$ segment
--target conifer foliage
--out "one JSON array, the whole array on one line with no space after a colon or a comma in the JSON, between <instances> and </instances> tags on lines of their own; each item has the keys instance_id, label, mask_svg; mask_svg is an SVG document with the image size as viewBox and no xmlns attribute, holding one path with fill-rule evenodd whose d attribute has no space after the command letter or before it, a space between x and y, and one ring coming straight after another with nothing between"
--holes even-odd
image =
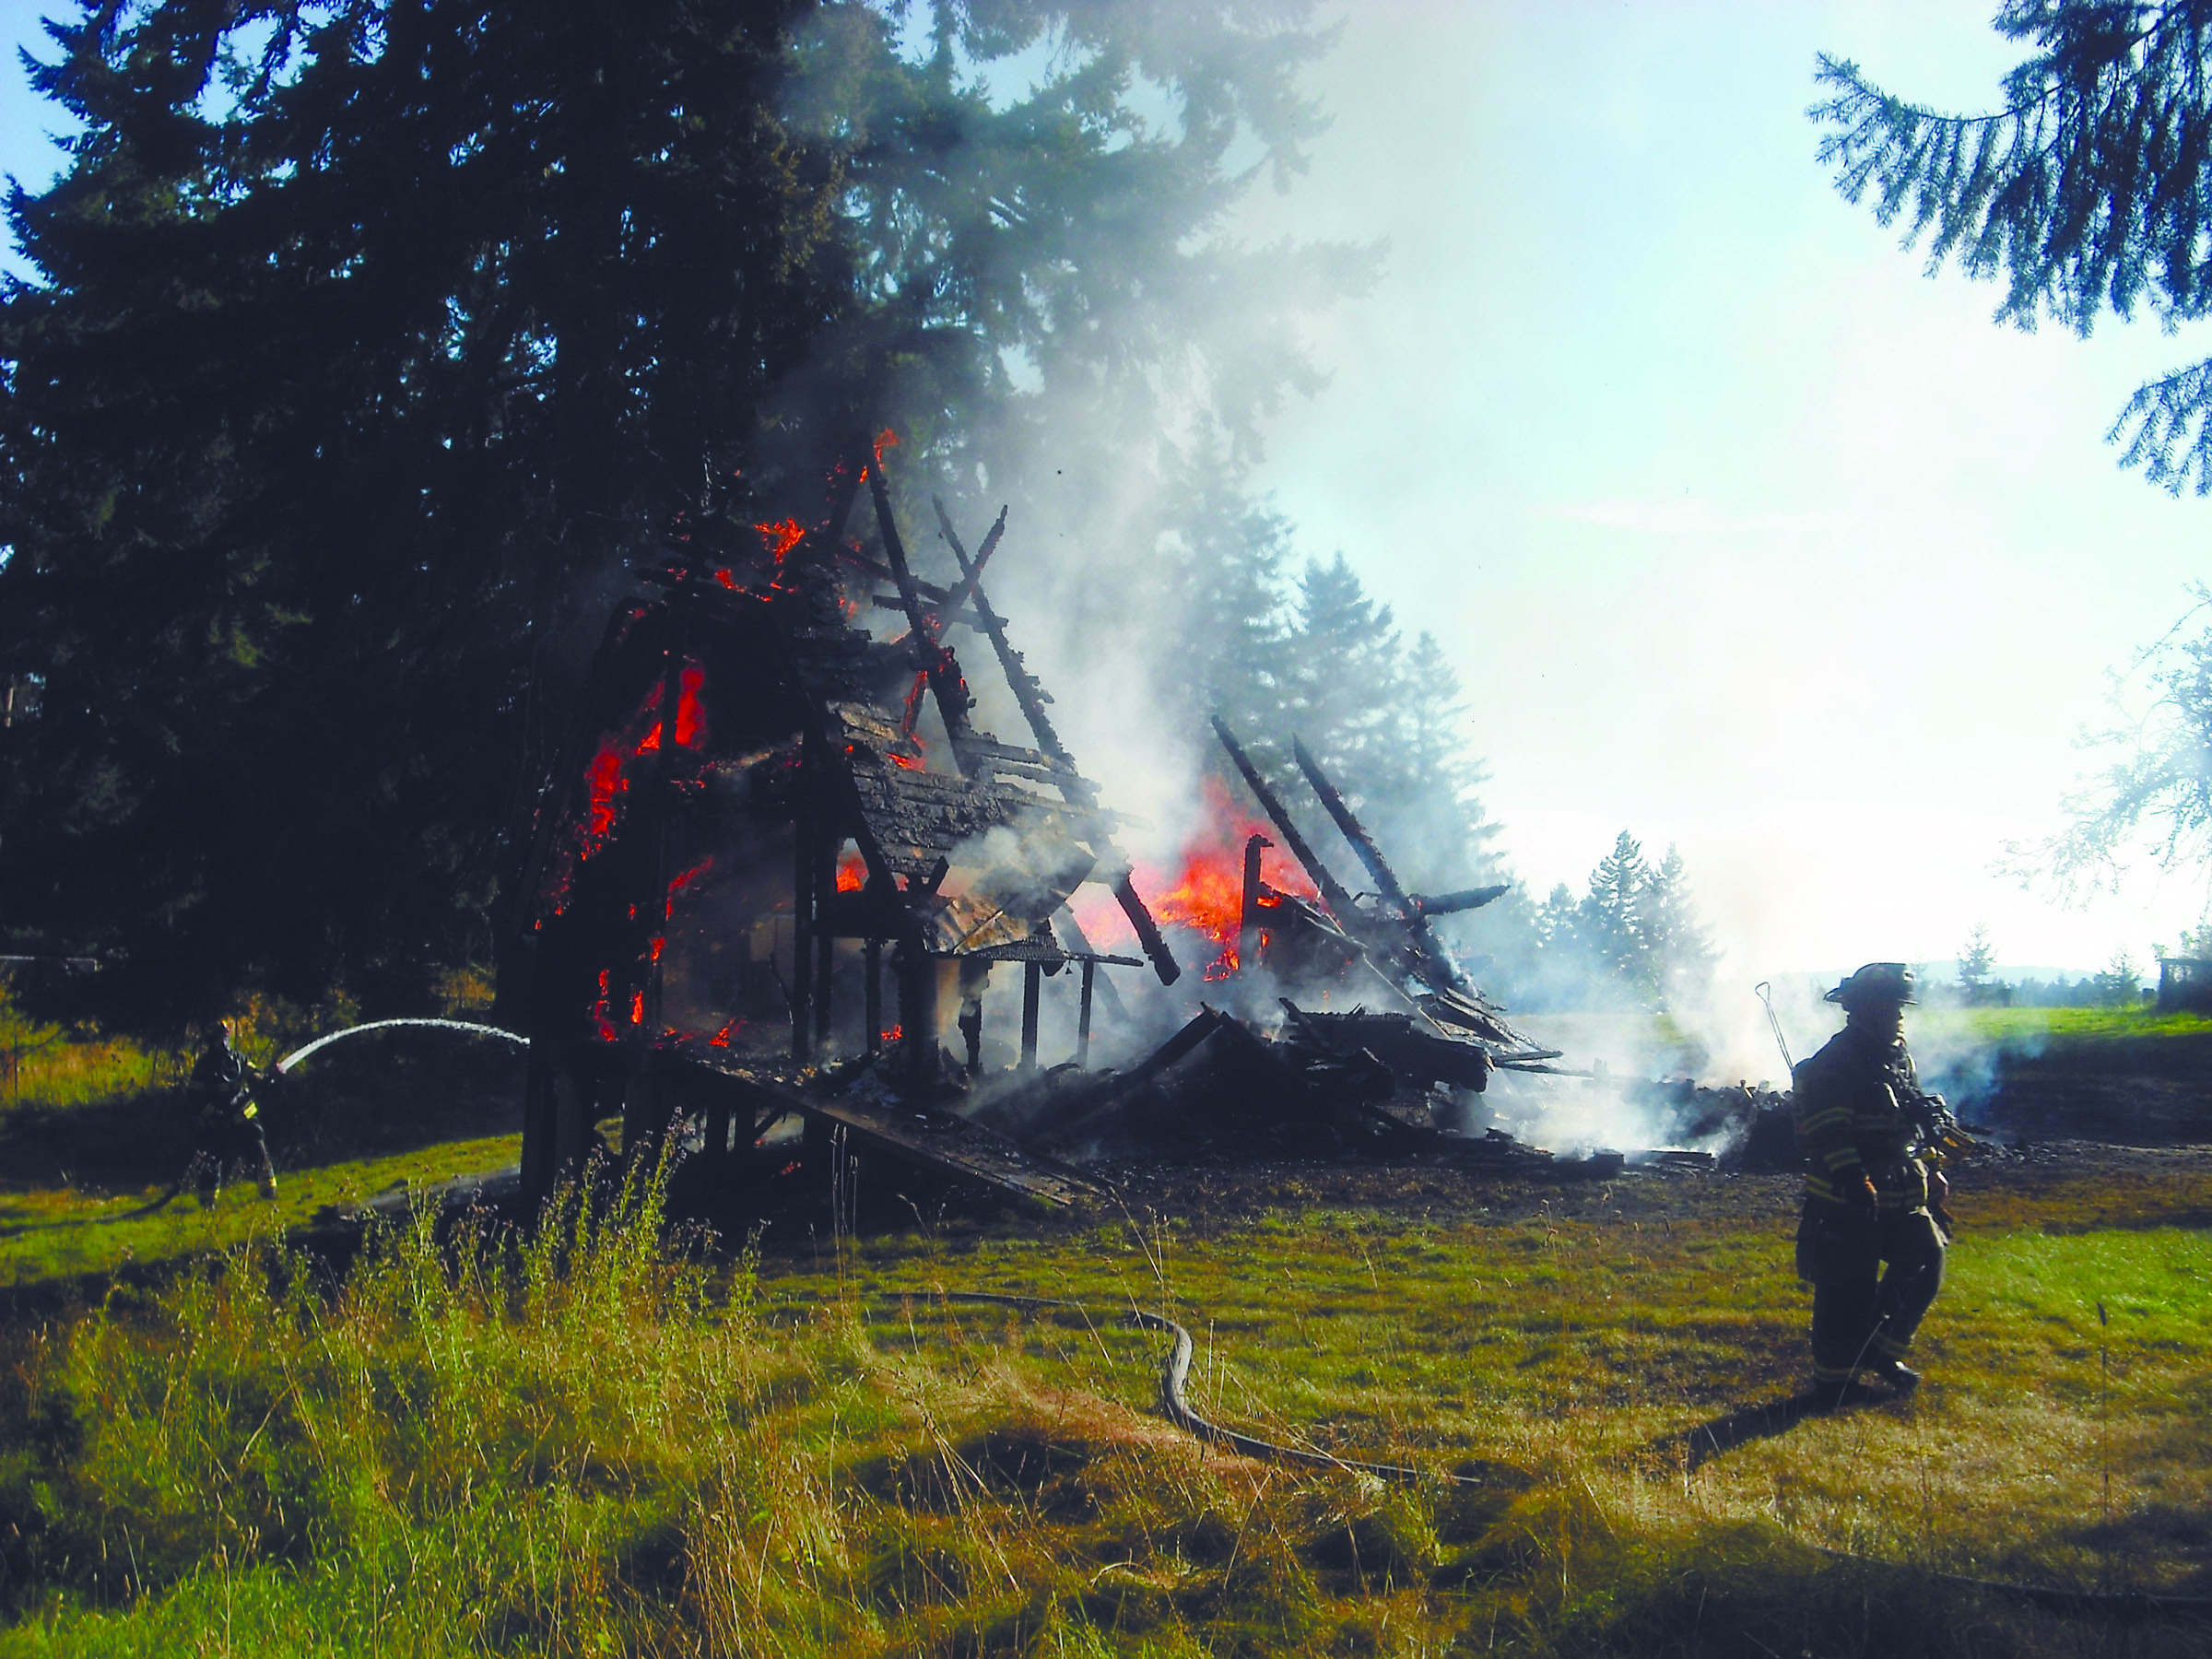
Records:
<instances>
[{"instance_id":1,"label":"conifer foliage","mask_svg":"<svg viewBox=\"0 0 2212 1659\"><path fill-rule=\"evenodd\" d=\"M642 0L610 8L430 0L84 0L33 80L82 125L59 182L10 195L11 224L39 275L0 300L0 678L36 687L43 708L0 736L0 924L25 946L101 951L108 1011L140 1019L204 1011L249 981L305 999L341 978L370 997L405 997L435 964L487 957L507 829L536 789L605 605L677 511L745 508L865 420L900 425L915 477L1015 489L1041 418L1082 403L1142 422L1148 371L1171 356L1203 362L1198 424L1232 447L1271 401L1307 382L1279 314L1352 278L1351 266L1277 250L1272 286L1237 287L1251 265L1211 235L1248 177L1240 141L1278 175L1296 171L1318 118L1294 77L1323 43L1301 0L1195 10L1158 0L1006 4Z\"/></svg>"},{"instance_id":2,"label":"conifer foliage","mask_svg":"<svg viewBox=\"0 0 2212 1659\"><path fill-rule=\"evenodd\" d=\"M1535 916L1536 959L1532 977L1533 1002L1548 1006L1625 1006L1680 1012L1695 1005L1708 991L1716 954L1694 907L1684 859L1673 846L1655 867L1645 859L1641 843L1625 830L1589 876L1585 893L1578 900L1564 883L1556 887Z\"/></svg>"},{"instance_id":3,"label":"conifer foliage","mask_svg":"<svg viewBox=\"0 0 2212 1659\"><path fill-rule=\"evenodd\" d=\"M2212 0L2115 5L2107 0L2006 0L1994 21L1999 32L2033 49L2004 79L2004 109L1973 116L1930 112L1877 88L1853 62L1822 54L1817 79L1833 94L1810 112L1830 128L1819 151L1847 201L1871 199L1880 223L1904 222L1907 246L1926 238L1930 272L1954 258L1971 276L2006 283L1996 318L2030 329L2046 316L2086 336L2106 311L2126 321L2145 309L2169 327L2212 312ZM2212 491L2212 359L2140 387L2109 434L2126 437L2125 460L2171 490Z\"/></svg>"}]
</instances>

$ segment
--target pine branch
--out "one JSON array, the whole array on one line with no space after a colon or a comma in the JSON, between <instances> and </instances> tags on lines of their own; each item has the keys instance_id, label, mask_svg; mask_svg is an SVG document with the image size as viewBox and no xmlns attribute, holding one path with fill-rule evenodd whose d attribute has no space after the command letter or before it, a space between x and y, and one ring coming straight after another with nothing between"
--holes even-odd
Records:
<instances>
[{"instance_id":1,"label":"pine branch","mask_svg":"<svg viewBox=\"0 0 2212 1659\"><path fill-rule=\"evenodd\" d=\"M2106 433L2108 443L2126 440L2120 465L2141 467L2149 480L2178 497L2186 484L2199 497L2212 492L2212 358L2143 385L2136 391Z\"/></svg>"}]
</instances>

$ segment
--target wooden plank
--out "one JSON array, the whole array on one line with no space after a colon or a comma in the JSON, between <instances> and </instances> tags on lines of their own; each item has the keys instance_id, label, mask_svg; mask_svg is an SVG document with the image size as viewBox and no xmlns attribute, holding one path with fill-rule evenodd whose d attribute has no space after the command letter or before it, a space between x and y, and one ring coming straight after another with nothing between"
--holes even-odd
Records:
<instances>
[{"instance_id":1,"label":"wooden plank","mask_svg":"<svg viewBox=\"0 0 2212 1659\"><path fill-rule=\"evenodd\" d=\"M994 1131L947 1112L888 1101L817 1096L748 1073L737 1062L687 1053L683 1061L730 1084L749 1097L754 1106L787 1110L827 1127L843 1127L850 1138L884 1155L959 1180L971 1181L1063 1207L1100 1190L1071 1169L1030 1151Z\"/></svg>"}]
</instances>

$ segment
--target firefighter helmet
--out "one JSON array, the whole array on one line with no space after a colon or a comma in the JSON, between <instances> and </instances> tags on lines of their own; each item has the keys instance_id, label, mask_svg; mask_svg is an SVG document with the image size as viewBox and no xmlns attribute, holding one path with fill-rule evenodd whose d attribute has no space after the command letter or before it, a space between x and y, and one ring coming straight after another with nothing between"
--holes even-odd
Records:
<instances>
[{"instance_id":1,"label":"firefighter helmet","mask_svg":"<svg viewBox=\"0 0 2212 1659\"><path fill-rule=\"evenodd\" d=\"M1875 962L1866 964L1825 994L1825 1001L1842 1004L1847 1009L1861 1006L1905 1006L1916 1004L1915 976L1910 965L1900 962Z\"/></svg>"}]
</instances>

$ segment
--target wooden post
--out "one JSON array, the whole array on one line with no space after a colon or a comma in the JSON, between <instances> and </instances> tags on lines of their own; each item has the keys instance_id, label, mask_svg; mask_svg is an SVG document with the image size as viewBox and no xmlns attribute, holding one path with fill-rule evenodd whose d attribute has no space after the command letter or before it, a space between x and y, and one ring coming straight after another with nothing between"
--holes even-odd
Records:
<instances>
[{"instance_id":1,"label":"wooden post","mask_svg":"<svg viewBox=\"0 0 2212 1659\"><path fill-rule=\"evenodd\" d=\"M901 940L893 957L898 986L903 1067L911 1080L934 1088L937 1059L937 968L935 960L918 943Z\"/></svg>"},{"instance_id":2,"label":"wooden post","mask_svg":"<svg viewBox=\"0 0 2212 1659\"><path fill-rule=\"evenodd\" d=\"M1262 851L1275 843L1255 831L1248 837L1243 854L1241 904L1238 942L1237 968L1240 974L1251 971L1254 966L1260 926L1258 913L1261 883L1260 871Z\"/></svg>"},{"instance_id":3,"label":"wooden post","mask_svg":"<svg viewBox=\"0 0 2212 1659\"><path fill-rule=\"evenodd\" d=\"M524 1091L524 1124L521 1176L524 1202L535 1206L550 1195L559 1177L563 1148L559 1145L559 1110L549 1041L542 1036L534 1038L529 1048Z\"/></svg>"},{"instance_id":4,"label":"wooden post","mask_svg":"<svg viewBox=\"0 0 2212 1659\"><path fill-rule=\"evenodd\" d=\"M815 1053L825 1057L831 1053L831 986L835 941L829 923L830 896L834 889L834 865L824 837L824 855L818 867L817 953L817 987L815 996Z\"/></svg>"},{"instance_id":5,"label":"wooden post","mask_svg":"<svg viewBox=\"0 0 2212 1659\"><path fill-rule=\"evenodd\" d=\"M803 741L794 821L794 853L793 890L794 946L790 988L793 1058L804 1062L811 1057L811 1027L809 1010L812 978L809 962L818 864L812 796L813 744L810 736Z\"/></svg>"},{"instance_id":6,"label":"wooden post","mask_svg":"<svg viewBox=\"0 0 2212 1659\"><path fill-rule=\"evenodd\" d=\"M880 941L871 938L865 942L864 961L865 1035L865 1051L870 1057L879 1053L881 1046L881 983L880 980L881 950Z\"/></svg>"},{"instance_id":7,"label":"wooden post","mask_svg":"<svg viewBox=\"0 0 2212 1659\"><path fill-rule=\"evenodd\" d=\"M1024 982L1020 1067L1025 1072L1035 1070L1037 1056L1042 963L1030 961L1024 964Z\"/></svg>"},{"instance_id":8,"label":"wooden post","mask_svg":"<svg viewBox=\"0 0 2212 1659\"><path fill-rule=\"evenodd\" d=\"M1093 960L1086 959L1081 962L1078 1039L1076 1060L1078 1069L1087 1069L1092 1015L1094 984L1098 964Z\"/></svg>"}]
</instances>

